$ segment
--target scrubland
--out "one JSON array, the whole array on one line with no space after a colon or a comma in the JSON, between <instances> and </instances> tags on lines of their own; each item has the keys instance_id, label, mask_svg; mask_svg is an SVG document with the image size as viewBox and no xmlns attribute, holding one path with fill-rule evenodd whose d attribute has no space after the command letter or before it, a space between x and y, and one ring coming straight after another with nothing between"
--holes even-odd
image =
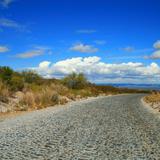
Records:
<instances>
[{"instance_id":1,"label":"scrubland","mask_svg":"<svg viewBox=\"0 0 160 160\"><path fill-rule=\"evenodd\" d=\"M17 72L8 67L0 67L0 112L21 111L40 109L50 106L53 106L57 104L62 104L79 99L90 97L93 97L101 95L110 95L124 93L140 93L146 91L138 90L120 88L116 88L111 86L102 86L90 83L82 73L73 73L59 80L54 78L50 79L46 79L37 74L36 72L27 70L28 71Z\"/></svg>"}]
</instances>

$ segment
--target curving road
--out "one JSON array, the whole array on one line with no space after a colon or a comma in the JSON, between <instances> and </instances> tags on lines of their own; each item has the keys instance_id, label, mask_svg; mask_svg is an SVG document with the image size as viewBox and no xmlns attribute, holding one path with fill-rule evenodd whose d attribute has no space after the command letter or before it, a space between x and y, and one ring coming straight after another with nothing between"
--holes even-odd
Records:
<instances>
[{"instance_id":1,"label":"curving road","mask_svg":"<svg viewBox=\"0 0 160 160\"><path fill-rule=\"evenodd\" d=\"M155 115L147 111L140 101L144 95L133 94L135 95L121 95L94 99L81 102L75 102L59 108L50 108L26 114L0 122L0 160L6 160L4 159L15 160L59 160L63 159L70 160L91 160L126 160L124 159L133 160L160 160L160 119Z\"/></svg>"}]
</instances>

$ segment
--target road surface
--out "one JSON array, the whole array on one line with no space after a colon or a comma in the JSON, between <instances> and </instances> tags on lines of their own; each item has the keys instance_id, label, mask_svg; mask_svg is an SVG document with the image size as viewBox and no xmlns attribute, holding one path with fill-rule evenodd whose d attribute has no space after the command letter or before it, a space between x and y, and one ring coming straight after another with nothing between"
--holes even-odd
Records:
<instances>
[{"instance_id":1,"label":"road surface","mask_svg":"<svg viewBox=\"0 0 160 160\"><path fill-rule=\"evenodd\" d=\"M135 94L133 95L121 95L94 99L81 102L75 102L59 108L50 108L38 111L36 111L8 119L0 123L0 160L10 159L11 160L59 160L63 159L70 160L122 160L128 159L129 160L160 160L160 121L158 117L145 109L141 102L141 98L145 95Z\"/></svg>"}]
</instances>

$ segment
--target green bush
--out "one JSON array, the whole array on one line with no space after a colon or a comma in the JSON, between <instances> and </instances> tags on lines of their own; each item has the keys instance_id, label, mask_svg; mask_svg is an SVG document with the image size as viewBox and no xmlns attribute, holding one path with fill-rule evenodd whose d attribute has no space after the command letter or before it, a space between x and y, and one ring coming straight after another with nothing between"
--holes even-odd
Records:
<instances>
[{"instance_id":1,"label":"green bush","mask_svg":"<svg viewBox=\"0 0 160 160\"><path fill-rule=\"evenodd\" d=\"M10 81L14 72L10 67L4 66L2 67L0 67L0 78L3 82L8 83L10 83Z\"/></svg>"},{"instance_id":2,"label":"green bush","mask_svg":"<svg viewBox=\"0 0 160 160\"><path fill-rule=\"evenodd\" d=\"M62 79L62 83L68 87L68 88L75 89L81 89L85 88L88 83L86 77L85 78L84 74L80 73L79 74L73 73L69 75Z\"/></svg>"},{"instance_id":3,"label":"green bush","mask_svg":"<svg viewBox=\"0 0 160 160\"><path fill-rule=\"evenodd\" d=\"M16 73L18 74L13 74L10 81L11 89L11 90L16 91L22 91L22 90L24 87L24 79L23 78L20 74Z\"/></svg>"},{"instance_id":4,"label":"green bush","mask_svg":"<svg viewBox=\"0 0 160 160\"><path fill-rule=\"evenodd\" d=\"M42 81L42 77L35 72L33 71L23 71L21 74L24 79L24 82L27 83L35 83L40 84Z\"/></svg>"}]
</instances>

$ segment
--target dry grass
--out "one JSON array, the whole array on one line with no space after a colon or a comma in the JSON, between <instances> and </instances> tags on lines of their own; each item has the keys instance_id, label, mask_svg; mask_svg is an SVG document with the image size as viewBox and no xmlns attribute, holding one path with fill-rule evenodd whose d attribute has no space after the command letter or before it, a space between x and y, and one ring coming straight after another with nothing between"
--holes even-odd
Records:
<instances>
[{"instance_id":1,"label":"dry grass","mask_svg":"<svg viewBox=\"0 0 160 160\"><path fill-rule=\"evenodd\" d=\"M58 104L58 96L57 92L54 91L49 89L44 89L40 92L38 92L28 91L23 94L22 98L19 103L19 105L18 105L20 110L36 109L40 109L48 106Z\"/></svg>"},{"instance_id":2,"label":"dry grass","mask_svg":"<svg viewBox=\"0 0 160 160\"><path fill-rule=\"evenodd\" d=\"M8 99L10 95L8 87L1 81L0 82L0 101L4 102L8 102Z\"/></svg>"},{"instance_id":3,"label":"dry grass","mask_svg":"<svg viewBox=\"0 0 160 160\"><path fill-rule=\"evenodd\" d=\"M153 92L153 93L149 95L144 98L144 101L150 105L154 110L160 112L160 92Z\"/></svg>"},{"instance_id":4,"label":"dry grass","mask_svg":"<svg viewBox=\"0 0 160 160\"><path fill-rule=\"evenodd\" d=\"M48 85L35 85L37 84L26 85L22 93L21 91L20 100L17 106L17 110L22 110L39 109L44 108L49 106L53 106L57 104L64 104L72 100L74 100L88 97L93 96L97 96L98 94L99 93L95 90L94 92L93 88L89 87L84 89L77 90L73 89L70 89L65 86L61 84L56 84L52 83Z\"/></svg>"},{"instance_id":5,"label":"dry grass","mask_svg":"<svg viewBox=\"0 0 160 160\"><path fill-rule=\"evenodd\" d=\"M53 106L57 104L64 104L68 102L68 101L72 99L72 101L75 97L71 92L69 89L64 86L60 84L57 85L53 84L47 85L43 85L39 86L34 84L34 85L27 86L23 91L21 97L21 98L18 105L17 106L17 110L22 110L35 109L39 109L44 108L49 106Z\"/></svg>"},{"instance_id":6,"label":"dry grass","mask_svg":"<svg viewBox=\"0 0 160 160\"><path fill-rule=\"evenodd\" d=\"M39 109L58 104L64 104L72 100L74 100L101 95L115 94L120 93L139 93L139 91L137 90L121 89L109 86L98 86L94 84L89 83L86 78L82 73L79 74L73 73L60 80L56 79L45 79L36 73L32 71L17 72L8 67L0 67L0 102L5 103L7 107L12 106L17 110L25 111L26 110Z\"/></svg>"},{"instance_id":7,"label":"dry grass","mask_svg":"<svg viewBox=\"0 0 160 160\"><path fill-rule=\"evenodd\" d=\"M154 103L152 104L156 103L160 103L160 92L153 92L153 93L145 97L144 100L148 103Z\"/></svg>"},{"instance_id":8,"label":"dry grass","mask_svg":"<svg viewBox=\"0 0 160 160\"><path fill-rule=\"evenodd\" d=\"M24 84L24 86L23 90L18 92L18 94L13 92L12 95L16 95L15 96L17 99L17 103L15 103L15 110L20 111L33 110L45 108L49 106L53 106L57 104L64 104L70 101L79 99L84 98L96 96L101 95L115 94L120 93L119 90L119 89L111 87L101 86L103 87L96 87L91 85L83 89L71 89L67 87L60 83L56 83L42 84L40 85L33 83L29 84ZM9 97L9 90L5 87L2 85L0 85L3 97Z\"/></svg>"}]
</instances>

